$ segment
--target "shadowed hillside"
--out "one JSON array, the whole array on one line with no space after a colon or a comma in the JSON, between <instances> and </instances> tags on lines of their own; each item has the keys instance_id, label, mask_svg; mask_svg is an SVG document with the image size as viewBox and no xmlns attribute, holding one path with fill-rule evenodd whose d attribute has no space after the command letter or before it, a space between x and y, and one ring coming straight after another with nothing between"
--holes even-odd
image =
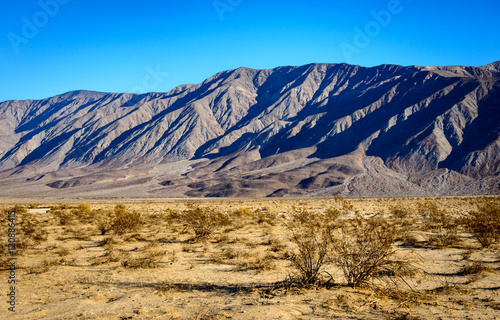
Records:
<instances>
[{"instance_id":1,"label":"shadowed hillside","mask_svg":"<svg viewBox=\"0 0 500 320\"><path fill-rule=\"evenodd\" d=\"M18 195L21 189L29 195L146 196L327 196L338 193L349 196L464 194L499 194L500 152L500 63L496 62L482 67L429 67L385 65L369 68L344 64L314 64L297 67L281 67L270 70L237 69L219 73L200 84L181 86L167 93L125 94L77 91L42 100L7 101L0 104L0 196Z\"/></svg>"}]
</instances>

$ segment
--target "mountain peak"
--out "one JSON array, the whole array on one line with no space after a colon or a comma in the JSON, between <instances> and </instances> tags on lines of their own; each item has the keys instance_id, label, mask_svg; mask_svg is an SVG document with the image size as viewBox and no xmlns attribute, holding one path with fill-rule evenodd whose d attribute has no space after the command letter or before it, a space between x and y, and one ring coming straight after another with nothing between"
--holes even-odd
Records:
<instances>
[{"instance_id":1,"label":"mountain peak","mask_svg":"<svg viewBox=\"0 0 500 320\"><path fill-rule=\"evenodd\" d=\"M29 190L34 194L102 195L163 196L167 195L184 196L327 196L339 193L345 196L390 196L444 194L500 193L500 142L499 81L496 62L482 68L458 66L438 67L406 67L387 64L368 68L354 65L319 63L260 70L243 67L221 72L199 84L180 86L168 93L124 94L79 90L42 100L29 100L0 103L0 196L11 196Z\"/></svg>"},{"instance_id":2,"label":"mountain peak","mask_svg":"<svg viewBox=\"0 0 500 320\"><path fill-rule=\"evenodd\" d=\"M499 71L500 73L500 60L483 66L480 68L483 68L490 71Z\"/></svg>"}]
</instances>

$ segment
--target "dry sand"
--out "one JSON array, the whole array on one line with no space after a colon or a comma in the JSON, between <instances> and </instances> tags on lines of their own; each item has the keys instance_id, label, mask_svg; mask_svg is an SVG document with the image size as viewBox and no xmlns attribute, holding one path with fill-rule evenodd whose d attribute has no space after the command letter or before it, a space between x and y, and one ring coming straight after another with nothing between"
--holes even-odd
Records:
<instances>
[{"instance_id":1,"label":"dry sand","mask_svg":"<svg viewBox=\"0 0 500 320\"><path fill-rule=\"evenodd\" d=\"M431 240L438 232L426 228L426 219L417 213L423 198L407 199L352 199L353 209L365 216L379 215L403 228L416 242L412 245L404 245L400 239L394 245L398 258L411 262L416 272L403 278L407 284L376 279L366 286L355 288L347 287L341 271L333 266L326 267L337 283L332 287L301 288L282 284L295 272L286 254L296 249L285 224L289 213L300 208L322 213L338 204L332 199L298 200L228 199L223 200L105 199L0 199L1 210L18 203L40 207L30 213L36 228L47 235L38 243L26 243L26 248L17 250L16 260L15 313L8 311L7 299L9 270L0 271L2 298L0 319L335 319L500 319L500 255L498 242L487 248L481 248L478 242L461 227L458 231L459 241L449 246L433 245ZM82 221L70 215L63 225L56 214L39 208L66 203L69 208L83 202L93 209L111 210L118 202L141 212L145 222L136 231L114 236L113 230L102 236L94 220ZM247 209L253 216L244 215L225 227L216 230L210 238L193 242L194 233L180 223L164 218L174 210L185 210L192 203L204 207L210 206L229 213L239 209ZM454 217L460 217L475 209L475 198L437 198L432 200ZM393 217L389 208L397 204L407 209L410 215L401 221ZM463 266L482 265L482 270L465 275ZM26 240L18 225L18 241ZM152 261L149 266L139 265L148 259ZM2 233L2 243L7 243L7 235ZM3 247L2 258L8 255ZM3 229L8 222L2 219Z\"/></svg>"}]
</instances>

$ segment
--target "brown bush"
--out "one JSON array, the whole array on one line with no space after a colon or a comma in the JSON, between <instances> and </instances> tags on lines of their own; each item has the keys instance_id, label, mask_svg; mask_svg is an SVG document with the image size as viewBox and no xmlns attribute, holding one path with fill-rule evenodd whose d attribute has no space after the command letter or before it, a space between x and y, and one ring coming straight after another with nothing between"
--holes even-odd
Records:
<instances>
[{"instance_id":1,"label":"brown bush","mask_svg":"<svg viewBox=\"0 0 500 320\"><path fill-rule=\"evenodd\" d=\"M74 215L72 213L65 210L61 210L57 209L52 211L52 214L59 220L59 224L62 225L67 225L71 224L72 220L74 219Z\"/></svg>"},{"instance_id":2,"label":"brown bush","mask_svg":"<svg viewBox=\"0 0 500 320\"><path fill-rule=\"evenodd\" d=\"M458 232L458 228L460 224L459 220L451 216L450 213L433 202L428 201L421 204L419 211L427 220L426 228L434 232L435 234L429 238L429 243L434 246L439 247L448 247L457 244L459 241Z\"/></svg>"},{"instance_id":3,"label":"brown bush","mask_svg":"<svg viewBox=\"0 0 500 320\"><path fill-rule=\"evenodd\" d=\"M491 202L487 202L478 204L478 211L472 211L463 221L464 226L468 232L472 233L474 237L478 240L482 247L489 247L493 242L497 242L500 238L500 207L498 204Z\"/></svg>"},{"instance_id":4,"label":"brown bush","mask_svg":"<svg viewBox=\"0 0 500 320\"><path fill-rule=\"evenodd\" d=\"M395 205L390 207L391 214L395 217L399 219L403 219L408 217L409 215L410 217L410 212L408 208L401 205Z\"/></svg>"},{"instance_id":5,"label":"brown bush","mask_svg":"<svg viewBox=\"0 0 500 320\"><path fill-rule=\"evenodd\" d=\"M307 286L320 284L322 275L329 275L324 269L327 263L328 254L330 253L332 241L332 230L328 225L324 217L307 211L303 209L294 213L287 228L292 232L291 241L297 246L297 250L289 255L289 259L297 271L295 279L300 285ZM333 279L330 275L328 280L325 284L330 283Z\"/></svg>"},{"instance_id":6,"label":"brown bush","mask_svg":"<svg viewBox=\"0 0 500 320\"><path fill-rule=\"evenodd\" d=\"M221 227L229 224L231 220L228 216L213 208L208 208L192 207L185 211L180 218L184 225L192 230L195 234L197 239L205 238L209 236L217 229Z\"/></svg>"},{"instance_id":7,"label":"brown bush","mask_svg":"<svg viewBox=\"0 0 500 320\"><path fill-rule=\"evenodd\" d=\"M136 231L141 224L142 220L141 213L136 211L128 211L124 205L116 205L114 212L114 217L111 223L111 230L113 230L115 234L123 234L127 232Z\"/></svg>"},{"instance_id":8,"label":"brown bush","mask_svg":"<svg viewBox=\"0 0 500 320\"><path fill-rule=\"evenodd\" d=\"M344 223L341 229L340 235L333 244L332 260L342 271L346 279L349 286L354 287L364 284L371 278L375 277L381 274L391 274L395 264L400 264L392 260L395 251L392 245L395 238L396 232L393 226L382 220L377 218L373 218L365 219L358 217Z\"/></svg>"},{"instance_id":9,"label":"brown bush","mask_svg":"<svg viewBox=\"0 0 500 320\"><path fill-rule=\"evenodd\" d=\"M46 241L48 237L48 233L37 221L35 215L31 214L25 212L19 215L20 219L19 226L22 233L25 238L29 241L33 242L34 245L36 245L43 241Z\"/></svg>"},{"instance_id":10,"label":"brown bush","mask_svg":"<svg viewBox=\"0 0 500 320\"><path fill-rule=\"evenodd\" d=\"M112 230L112 224L114 216L114 213L110 211L106 211L101 209L97 209L99 210L94 210L92 213L93 218L92 222L96 225L101 235L105 235L108 232Z\"/></svg>"}]
</instances>

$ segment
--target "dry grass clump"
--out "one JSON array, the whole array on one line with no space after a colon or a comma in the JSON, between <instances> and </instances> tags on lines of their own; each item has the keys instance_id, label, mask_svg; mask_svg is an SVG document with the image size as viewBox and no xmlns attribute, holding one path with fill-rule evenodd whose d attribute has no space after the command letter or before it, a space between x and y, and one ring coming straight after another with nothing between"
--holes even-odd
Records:
<instances>
[{"instance_id":1,"label":"dry grass clump","mask_svg":"<svg viewBox=\"0 0 500 320\"><path fill-rule=\"evenodd\" d=\"M209 237L216 230L221 227L228 225L231 221L228 215L222 213L218 210L213 208L206 208L194 207L192 206L187 210L179 217L180 221L184 224L184 226L190 229L195 233L196 239L203 239Z\"/></svg>"},{"instance_id":2,"label":"dry grass clump","mask_svg":"<svg viewBox=\"0 0 500 320\"><path fill-rule=\"evenodd\" d=\"M73 214L72 213L65 210L55 209L57 210L52 210L52 214L58 219L60 225L64 225L63 226L71 224L74 218Z\"/></svg>"},{"instance_id":3,"label":"dry grass clump","mask_svg":"<svg viewBox=\"0 0 500 320\"><path fill-rule=\"evenodd\" d=\"M106 249L104 254L100 256L96 257L92 259L92 265L98 265L116 262L125 261L125 259L129 257L125 251L121 249L118 249L113 246L108 246Z\"/></svg>"},{"instance_id":4,"label":"dry grass clump","mask_svg":"<svg viewBox=\"0 0 500 320\"><path fill-rule=\"evenodd\" d=\"M241 248L227 247L220 251L212 253L209 260L214 263L223 264L229 264L234 265L234 269L240 271L253 270L257 270L261 271L266 270L271 270L276 267L274 258L271 253L266 250L255 249L251 250Z\"/></svg>"},{"instance_id":5,"label":"dry grass clump","mask_svg":"<svg viewBox=\"0 0 500 320\"><path fill-rule=\"evenodd\" d=\"M231 214L234 216L238 218L251 218L253 217L253 213L250 209L246 208L237 208L239 209L235 209Z\"/></svg>"},{"instance_id":6,"label":"dry grass clump","mask_svg":"<svg viewBox=\"0 0 500 320\"><path fill-rule=\"evenodd\" d=\"M473 235L479 242L483 248L488 247L493 243L499 241L500 237L500 205L492 202L484 202L477 205L478 209L474 211L470 212L469 216L463 219L463 223L467 231L473 234Z\"/></svg>"},{"instance_id":7,"label":"dry grass clump","mask_svg":"<svg viewBox=\"0 0 500 320\"><path fill-rule=\"evenodd\" d=\"M469 275L475 275L491 270L485 264L478 262L474 262L466 264L462 267L458 273L459 274L464 276Z\"/></svg>"},{"instance_id":8,"label":"dry grass clump","mask_svg":"<svg viewBox=\"0 0 500 320\"><path fill-rule=\"evenodd\" d=\"M95 224L101 235L105 235L106 234L112 230L113 222L113 212L100 209L99 210L95 210L93 213L93 224Z\"/></svg>"},{"instance_id":9,"label":"dry grass clump","mask_svg":"<svg viewBox=\"0 0 500 320\"><path fill-rule=\"evenodd\" d=\"M342 216L344 216L348 214L353 211L354 207L352 203L338 195L335 195L333 199L334 201L334 207L330 207L325 211L325 215L328 220L334 220Z\"/></svg>"},{"instance_id":10,"label":"dry grass clump","mask_svg":"<svg viewBox=\"0 0 500 320\"><path fill-rule=\"evenodd\" d=\"M141 249L141 253L137 256L124 258L121 262L121 265L126 268L134 268L132 269L141 268L156 268L160 266L161 261L165 255L167 251L161 249L156 243L145 247ZM174 258L170 260L175 260Z\"/></svg>"},{"instance_id":11,"label":"dry grass clump","mask_svg":"<svg viewBox=\"0 0 500 320\"><path fill-rule=\"evenodd\" d=\"M278 214L272 211L258 209L254 211L253 216L253 217L258 224L267 224L271 226L272 226L276 225L278 216Z\"/></svg>"}]
</instances>

